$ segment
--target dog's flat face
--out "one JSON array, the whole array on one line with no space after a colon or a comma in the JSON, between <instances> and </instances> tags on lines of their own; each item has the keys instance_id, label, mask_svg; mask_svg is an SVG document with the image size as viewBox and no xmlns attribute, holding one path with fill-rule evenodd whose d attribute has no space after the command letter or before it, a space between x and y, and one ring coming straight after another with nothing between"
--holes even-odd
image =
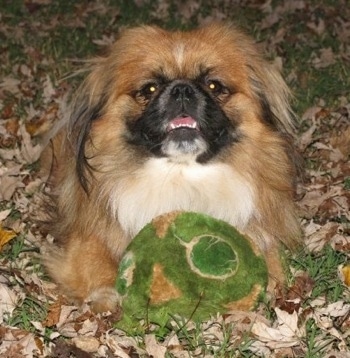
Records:
<instances>
[{"instance_id":1,"label":"dog's flat face","mask_svg":"<svg viewBox=\"0 0 350 358\"><path fill-rule=\"evenodd\" d=\"M169 38L167 33L160 33L164 38L160 49L152 48L148 42L142 52L143 56L140 60L138 70L134 72L142 76L142 83L135 79L134 83L138 85L134 90L133 94L136 101L141 107L141 114L127 122L129 143L144 147L156 156L163 156L178 160L190 157L194 158L199 162L207 162L225 147L230 145L238 139L237 123L238 119L238 113L226 113L229 109L229 103L232 96L237 92L234 80L238 81L243 80L241 75L228 76L226 63L232 63L231 59L222 57L218 52L217 45L204 38L202 43L197 36L180 34L175 33ZM233 71L241 72L237 68Z\"/></svg>"},{"instance_id":2,"label":"dog's flat face","mask_svg":"<svg viewBox=\"0 0 350 358\"><path fill-rule=\"evenodd\" d=\"M195 160L200 163L206 163L247 137L253 138L264 127L273 128L279 126L281 120L287 127L290 123L287 117L276 120L274 112L278 111L279 101L284 101L285 89L273 76L267 67L262 66L253 46L245 36L226 27L213 26L190 32L168 32L157 28L149 27L139 28L127 31L113 47L110 55L100 63L90 77L90 97L89 102L91 115L104 122L106 131L98 121L90 118L95 146L99 143L103 146L109 138L114 141L123 142L146 156L166 157L175 161ZM277 91L281 91L280 98L268 98L270 92L274 94L275 90L266 86L277 85Z\"/></svg>"},{"instance_id":3,"label":"dog's flat face","mask_svg":"<svg viewBox=\"0 0 350 358\"><path fill-rule=\"evenodd\" d=\"M136 121L129 121L128 126L130 143L144 147L156 156L164 156L177 161L187 157L194 158L199 162L206 162L214 156L223 148L237 139L234 121L230 121L221 107L218 97L221 92L226 91L219 82L208 84L205 79L190 80L186 79L161 79L146 85L140 92L140 96L148 98L149 102L142 114Z\"/></svg>"}]
</instances>

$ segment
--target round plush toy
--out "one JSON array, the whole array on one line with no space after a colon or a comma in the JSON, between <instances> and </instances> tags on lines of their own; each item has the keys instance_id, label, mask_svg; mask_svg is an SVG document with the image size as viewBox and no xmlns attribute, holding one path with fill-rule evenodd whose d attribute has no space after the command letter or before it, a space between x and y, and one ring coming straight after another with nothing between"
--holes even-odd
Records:
<instances>
[{"instance_id":1,"label":"round plush toy","mask_svg":"<svg viewBox=\"0 0 350 358\"><path fill-rule=\"evenodd\" d=\"M265 260L256 246L248 237L241 234L233 227L225 222L202 214L189 212L173 212L156 218L142 229L128 247L120 265L116 285L116 290L122 298L123 319L118 324L121 328L129 329L143 322L164 326L169 319L175 315L194 320L203 321L218 312L222 313L237 309L247 310L253 308L267 284L268 276Z\"/></svg>"}]
</instances>

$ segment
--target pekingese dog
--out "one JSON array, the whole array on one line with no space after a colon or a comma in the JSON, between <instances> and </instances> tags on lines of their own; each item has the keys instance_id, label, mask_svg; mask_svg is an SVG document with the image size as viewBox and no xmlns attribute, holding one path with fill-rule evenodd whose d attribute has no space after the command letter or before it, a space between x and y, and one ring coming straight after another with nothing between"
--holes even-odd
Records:
<instances>
[{"instance_id":1,"label":"pekingese dog","mask_svg":"<svg viewBox=\"0 0 350 358\"><path fill-rule=\"evenodd\" d=\"M293 193L296 174L289 137L293 134L293 118L288 101L289 90L278 72L265 61L250 38L231 25L213 24L196 30L185 32L169 32L158 27L144 26L126 30L111 48L108 55L93 62L91 70L76 96L68 123L54 139L54 160L51 180L54 202L54 210L50 230L57 242L46 260L49 272L65 293L78 302L89 301L95 311L114 310L119 301L113 288L119 260L129 242L142 227L158 215L176 210L201 212L226 221L253 238L266 255L272 286L274 281L284 279L278 250L282 244L292 249L300 240L299 227L293 202Z\"/></svg>"}]
</instances>

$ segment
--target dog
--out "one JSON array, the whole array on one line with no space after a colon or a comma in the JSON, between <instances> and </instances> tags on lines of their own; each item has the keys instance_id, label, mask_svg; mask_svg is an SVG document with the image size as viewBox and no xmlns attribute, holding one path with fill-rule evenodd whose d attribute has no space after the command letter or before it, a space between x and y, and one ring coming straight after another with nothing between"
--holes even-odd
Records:
<instances>
[{"instance_id":1,"label":"dog","mask_svg":"<svg viewBox=\"0 0 350 358\"><path fill-rule=\"evenodd\" d=\"M292 250L300 244L301 236L293 198L297 174L292 145L295 121L290 105L290 91L278 71L264 59L253 40L231 24L212 24L198 29L187 31L168 31L154 26L142 26L125 30L111 47L107 55L92 61L86 78L75 96L69 117L53 140L50 149L53 159L50 181L51 219L48 232L56 239L45 259L48 272L64 293L77 303L89 302L94 311L113 311L118 307L119 299L113 288L119 261L126 247L141 228L158 215L177 210L200 212L224 220L251 237L265 254L270 277L269 289L284 277L279 255L280 247L286 247Z\"/></svg>"}]
</instances>

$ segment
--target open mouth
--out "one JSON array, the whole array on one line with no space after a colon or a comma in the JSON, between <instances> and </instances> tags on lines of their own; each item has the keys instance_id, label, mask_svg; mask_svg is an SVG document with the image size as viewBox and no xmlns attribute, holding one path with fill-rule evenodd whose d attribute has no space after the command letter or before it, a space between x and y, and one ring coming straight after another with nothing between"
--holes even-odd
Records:
<instances>
[{"instance_id":1,"label":"open mouth","mask_svg":"<svg viewBox=\"0 0 350 358\"><path fill-rule=\"evenodd\" d=\"M192 117L188 115L181 115L183 116L178 116L168 122L166 129L166 137L162 144L162 151L166 156L170 157L174 160L188 160L189 157L193 159L207 150L207 144L201 134L199 123Z\"/></svg>"},{"instance_id":2,"label":"open mouth","mask_svg":"<svg viewBox=\"0 0 350 358\"><path fill-rule=\"evenodd\" d=\"M168 133L174 130L179 129L190 129L199 130L198 124L197 121L190 116L184 116L182 117L177 117L169 122L167 126L166 130Z\"/></svg>"}]
</instances>

